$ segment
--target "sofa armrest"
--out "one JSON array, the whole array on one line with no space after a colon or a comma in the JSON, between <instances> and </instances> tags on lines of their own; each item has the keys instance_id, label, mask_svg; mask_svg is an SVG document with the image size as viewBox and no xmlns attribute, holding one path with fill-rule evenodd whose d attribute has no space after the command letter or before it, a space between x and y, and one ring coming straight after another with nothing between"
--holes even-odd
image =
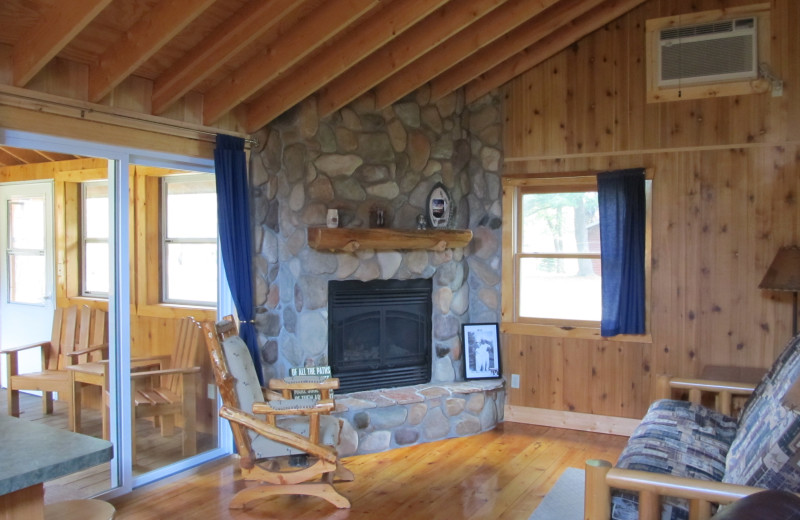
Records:
<instances>
[{"instance_id":1,"label":"sofa armrest","mask_svg":"<svg viewBox=\"0 0 800 520\"><path fill-rule=\"evenodd\" d=\"M708 520L711 516L711 503L727 504L749 495L764 490L760 488L647 472L638 470L614 468L606 461L593 459L586 462L585 507L585 520L608 520L611 510L611 488L633 491L639 493L639 520L658 520L660 516L660 496L671 496L690 500L690 517L699 520Z\"/></svg>"},{"instance_id":2,"label":"sofa armrest","mask_svg":"<svg viewBox=\"0 0 800 520\"><path fill-rule=\"evenodd\" d=\"M723 414L732 415L731 403L733 395L749 395L754 391L756 384L745 382L728 381L693 378L680 378L667 375L659 375L657 381L657 399L669 399L673 389L680 389L689 390L689 402L700 404L703 392L716 394L715 409Z\"/></svg>"}]
</instances>

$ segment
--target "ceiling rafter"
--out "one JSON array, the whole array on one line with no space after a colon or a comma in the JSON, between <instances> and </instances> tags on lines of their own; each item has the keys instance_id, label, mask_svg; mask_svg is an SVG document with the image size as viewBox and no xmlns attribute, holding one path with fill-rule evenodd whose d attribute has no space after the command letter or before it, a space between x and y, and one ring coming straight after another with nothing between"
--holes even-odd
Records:
<instances>
[{"instance_id":1,"label":"ceiling rafter","mask_svg":"<svg viewBox=\"0 0 800 520\"><path fill-rule=\"evenodd\" d=\"M203 121L209 125L237 105L244 102L251 96L322 45L326 41L342 31L364 14L380 4L380 0L347 0L338 2L324 2L321 6L299 22L280 39L263 51L260 55L249 61L230 76L219 83L206 93L204 101Z\"/></svg>"},{"instance_id":2,"label":"ceiling rafter","mask_svg":"<svg viewBox=\"0 0 800 520\"><path fill-rule=\"evenodd\" d=\"M170 106L236 55L241 52L263 35L277 26L290 14L303 4L306 0L274 0L267 2L260 0L251 0L218 27L214 33L188 52L176 65L166 70L160 77L155 80L152 99L152 109L154 114L160 114L167 110Z\"/></svg>"},{"instance_id":3,"label":"ceiling rafter","mask_svg":"<svg viewBox=\"0 0 800 520\"><path fill-rule=\"evenodd\" d=\"M512 58L492 68L484 74L468 83L465 89L465 97L468 102L474 101L487 93L542 62L585 36L609 23L644 2L646 0L611 0L579 16L560 29L558 33L553 33L527 48Z\"/></svg>"},{"instance_id":4,"label":"ceiling rafter","mask_svg":"<svg viewBox=\"0 0 800 520\"><path fill-rule=\"evenodd\" d=\"M212 4L215 0L162 0L146 13L99 58L97 63L89 68L89 99L93 102L98 102L130 75L143 63L154 54Z\"/></svg>"},{"instance_id":5,"label":"ceiling rafter","mask_svg":"<svg viewBox=\"0 0 800 520\"><path fill-rule=\"evenodd\" d=\"M250 103L245 126L246 131L252 132L262 127L285 111L312 94L328 82L351 68L366 55L371 53L402 33L436 9L444 4L449 0L395 0L378 11L362 24L353 28L309 59L295 67L293 71L271 85L254 101Z\"/></svg>"},{"instance_id":6,"label":"ceiling rafter","mask_svg":"<svg viewBox=\"0 0 800 520\"><path fill-rule=\"evenodd\" d=\"M82 30L113 0L71 0L67 2L56 2L42 14L41 20L31 29L29 37L15 45L12 53L13 81L14 86L23 87Z\"/></svg>"},{"instance_id":7,"label":"ceiling rafter","mask_svg":"<svg viewBox=\"0 0 800 520\"><path fill-rule=\"evenodd\" d=\"M375 89L376 104L378 108L383 108L412 92L443 72L552 5L559 0L511 0L480 19L474 24L461 31L380 83Z\"/></svg>"},{"instance_id":8,"label":"ceiling rafter","mask_svg":"<svg viewBox=\"0 0 800 520\"><path fill-rule=\"evenodd\" d=\"M431 81L431 95L434 100L438 99L459 88L497 64L503 62L545 36L557 30L575 17L577 13L581 14L607 0L563 0L529 20L461 62L457 67L452 67Z\"/></svg>"},{"instance_id":9,"label":"ceiling rafter","mask_svg":"<svg viewBox=\"0 0 800 520\"><path fill-rule=\"evenodd\" d=\"M436 11L406 32L353 67L347 76L341 76L333 81L321 91L318 100L318 109L323 117L328 115L349 103L368 91L375 85L445 40L505 2L507 0L451 0L451 2Z\"/></svg>"}]
</instances>

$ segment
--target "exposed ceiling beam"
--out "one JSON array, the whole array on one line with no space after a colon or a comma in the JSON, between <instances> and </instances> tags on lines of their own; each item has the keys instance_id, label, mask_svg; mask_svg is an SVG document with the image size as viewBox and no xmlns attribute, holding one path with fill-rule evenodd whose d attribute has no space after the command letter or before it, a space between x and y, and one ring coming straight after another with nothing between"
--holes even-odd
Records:
<instances>
[{"instance_id":1,"label":"exposed ceiling beam","mask_svg":"<svg viewBox=\"0 0 800 520\"><path fill-rule=\"evenodd\" d=\"M522 52L492 68L488 72L473 80L466 86L465 95L467 102L471 102L477 99L535 66L594 31L602 27L636 7L646 0L609 0L604 4L589 11L571 21L565 26L527 48Z\"/></svg>"},{"instance_id":2,"label":"exposed ceiling beam","mask_svg":"<svg viewBox=\"0 0 800 520\"><path fill-rule=\"evenodd\" d=\"M41 18L31 30L26 38L15 45L12 54L13 80L14 86L23 87L109 4L112 0L72 0L55 2L43 13Z\"/></svg>"},{"instance_id":3,"label":"exposed ceiling beam","mask_svg":"<svg viewBox=\"0 0 800 520\"><path fill-rule=\"evenodd\" d=\"M602 3L605 0L562 0L551 7L459 63L457 67L452 67L431 81L431 98L436 100L459 88L495 65L511 57L545 36L555 31L578 15Z\"/></svg>"},{"instance_id":4,"label":"exposed ceiling beam","mask_svg":"<svg viewBox=\"0 0 800 520\"><path fill-rule=\"evenodd\" d=\"M291 13L296 12L298 7L303 5L304 0L274 0L267 2L260 0L251 0L214 30L213 34L203 40L175 64L155 80L152 98L152 111L156 114L161 114L180 98L239 53L282 22Z\"/></svg>"},{"instance_id":5,"label":"exposed ceiling beam","mask_svg":"<svg viewBox=\"0 0 800 520\"><path fill-rule=\"evenodd\" d=\"M352 67L364 57L384 45L449 0L394 0L357 27L350 30L340 38L309 59L295 67L290 74L271 85L254 101L250 103L245 128L249 132L254 132L300 101L309 96L333 79Z\"/></svg>"},{"instance_id":6,"label":"exposed ceiling beam","mask_svg":"<svg viewBox=\"0 0 800 520\"><path fill-rule=\"evenodd\" d=\"M235 106L245 101L251 96L322 45L326 41L345 29L365 13L380 4L380 0L343 0L335 2L327 1L299 22L282 37L221 82L205 93L203 119L206 124L210 124Z\"/></svg>"},{"instance_id":7,"label":"exposed ceiling beam","mask_svg":"<svg viewBox=\"0 0 800 520\"><path fill-rule=\"evenodd\" d=\"M89 99L93 102L98 102L128 76L211 5L216 0L162 0L145 14L116 42L99 58L97 63L91 66L89 72Z\"/></svg>"},{"instance_id":8,"label":"exposed ceiling beam","mask_svg":"<svg viewBox=\"0 0 800 520\"><path fill-rule=\"evenodd\" d=\"M5 166L10 166L20 164L22 164L22 161L9 152L5 147L0 147L0 167Z\"/></svg>"},{"instance_id":9,"label":"exposed ceiling beam","mask_svg":"<svg viewBox=\"0 0 800 520\"><path fill-rule=\"evenodd\" d=\"M318 101L318 108L321 115L325 116L344 106L366 92L375 85L445 40L505 2L505 0L451 0L451 2L439 9L422 21L353 67L346 76L341 76L333 81L321 91Z\"/></svg>"},{"instance_id":10,"label":"exposed ceiling beam","mask_svg":"<svg viewBox=\"0 0 800 520\"><path fill-rule=\"evenodd\" d=\"M375 88L376 105L380 108L385 107L413 91L475 52L539 13L559 0L511 0L490 13L428 52L401 70L397 71Z\"/></svg>"}]
</instances>

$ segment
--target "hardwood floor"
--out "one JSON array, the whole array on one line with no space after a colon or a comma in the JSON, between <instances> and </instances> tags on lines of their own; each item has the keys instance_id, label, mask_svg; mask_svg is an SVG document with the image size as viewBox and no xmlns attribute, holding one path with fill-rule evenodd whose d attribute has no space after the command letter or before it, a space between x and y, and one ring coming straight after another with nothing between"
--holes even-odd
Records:
<instances>
[{"instance_id":1,"label":"hardwood floor","mask_svg":"<svg viewBox=\"0 0 800 520\"><path fill-rule=\"evenodd\" d=\"M354 482L337 484L338 489L352 502L352 509L340 511L321 499L302 497L276 497L265 500L249 511L228 510L229 499L243 487L233 457L197 468L189 472L135 490L130 494L111 501L117 507L117 520L182 519L210 520L220 518L245 519L307 520L374 519L384 520L431 519L453 520L470 519L527 519L566 467L582 468L586 458L604 458L615 462L627 439L622 437L504 422L493 431L470 437L433 442L382 453L344 458L343 463L357 475Z\"/></svg>"}]
</instances>

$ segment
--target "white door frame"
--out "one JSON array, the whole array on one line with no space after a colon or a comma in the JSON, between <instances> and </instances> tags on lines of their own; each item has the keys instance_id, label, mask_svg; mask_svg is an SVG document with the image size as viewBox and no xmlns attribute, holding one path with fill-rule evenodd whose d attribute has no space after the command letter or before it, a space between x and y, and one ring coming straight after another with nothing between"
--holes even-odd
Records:
<instances>
[{"instance_id":1,"label":"white door frame","mask_svg":"<svg viewBox=\"0 0 800 520\"><path fill-rule=\"evenodd\" d=\"M130 429L131 405L131 378L119 376L130 373L130 327L131 305L129 255L129 222L131 217L127 211L130 191L128 170L131 163L214 173L213 160L122 147L13 130L0 129L0 144L16 147L109 159L109 195L114 197L109 206L109 243L113 245L110 270L113 274L112 293L114 297L109 299L109 338L110 388L116 389L116 406L110 406L110 434L115 446L112 462L112 488L101 498L110 498L130 492L133 488L155 481L201 463L232 453L232 434L220 418L218 426L218 448L200 454L148 473L134 477L132 471L132 439ZM224 276L219 276L221 296L218 301L218 315L226 315L234 311ZM124 212L115 209L124 208Z\"/></svg>"}]
</instances>

